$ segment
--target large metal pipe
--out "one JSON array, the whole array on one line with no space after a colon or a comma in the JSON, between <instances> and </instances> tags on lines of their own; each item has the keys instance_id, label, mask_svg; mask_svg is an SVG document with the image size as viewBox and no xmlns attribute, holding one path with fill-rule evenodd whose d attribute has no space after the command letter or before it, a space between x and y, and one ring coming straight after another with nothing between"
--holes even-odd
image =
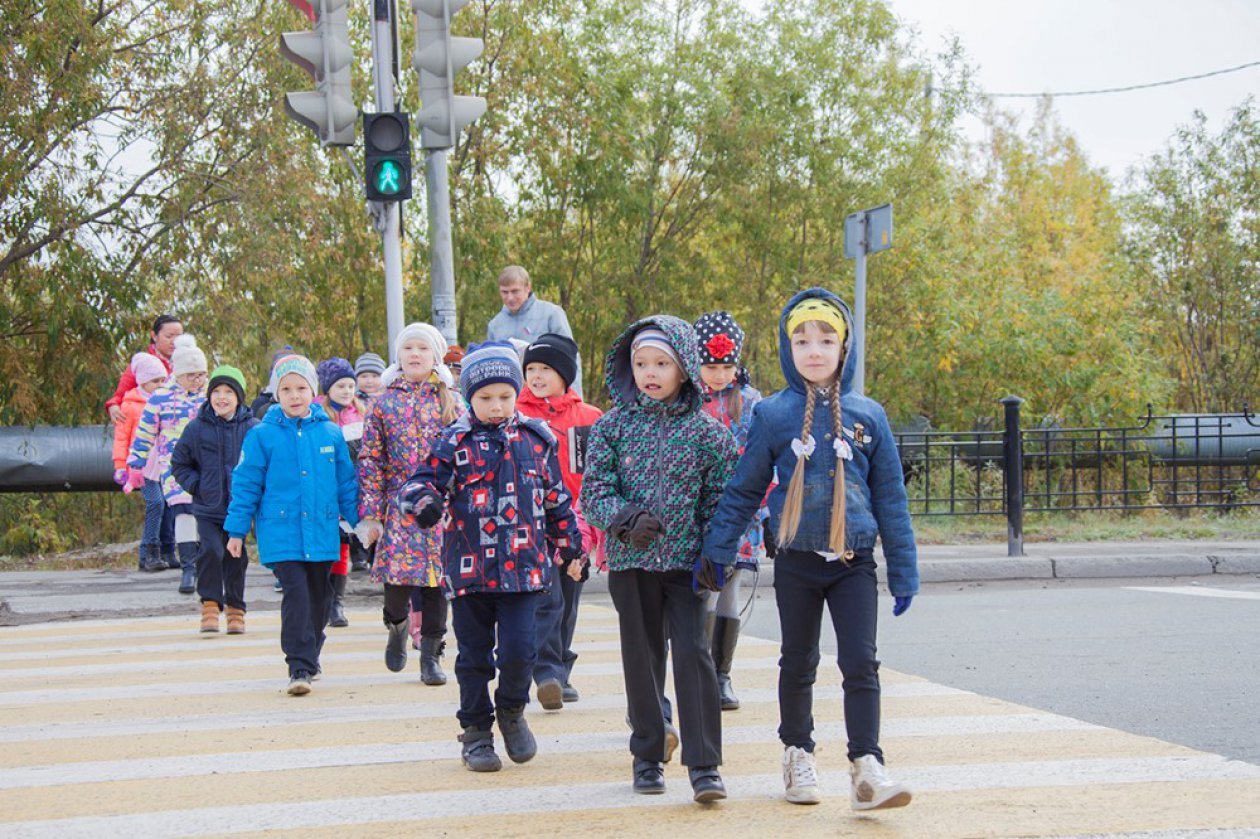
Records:
<instances>
[{"instance_id":1,"label":"large metal pipe","mask_svg":"<svg viewBox=\"0 0 1260 839\"><path fill-rule=\"evenodd\" d=\"M0 492L77 492L118 490L112 479L113 470L112 459L113 427L104 425L73 427L0 427Z\"/></svg>"}]
</instances>

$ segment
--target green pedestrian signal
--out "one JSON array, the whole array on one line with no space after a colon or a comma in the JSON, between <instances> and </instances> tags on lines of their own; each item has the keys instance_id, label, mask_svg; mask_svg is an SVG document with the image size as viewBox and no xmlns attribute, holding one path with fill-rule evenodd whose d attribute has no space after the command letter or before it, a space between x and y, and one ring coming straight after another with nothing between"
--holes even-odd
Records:
<instances>
[{"instance_id":1,"label":"green pedestrian signal","mask_svg":"<svg viewBox=\"0 0 1260 839\"><path fill-rule=\"evenodd\" d=\"M364 128L366 198L371 201L400 201L412 197L412 173L410 139L410 115L402 112L368 113L363 114Z\"/></svg>"},{"instance_id":2,"label":"green pedestrian signal","mask_svg":"<svg viewBox=\"0 0 1260 839\"><path fill-rule=\"evenodd\" d=\"M385 160L378 164L375 175L375 186L377 191L384 195L395 196L402 188L402 174L401 167L392 160Z\"/></svg>"}]
</instances>

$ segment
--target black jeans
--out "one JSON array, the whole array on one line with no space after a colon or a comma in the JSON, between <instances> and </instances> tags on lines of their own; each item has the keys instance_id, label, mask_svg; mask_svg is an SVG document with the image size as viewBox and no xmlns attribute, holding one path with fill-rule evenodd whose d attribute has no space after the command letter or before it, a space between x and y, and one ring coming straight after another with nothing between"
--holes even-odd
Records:
<instances>
[{"instance_id":1,"label":"black jeans","mask_svg":"<svg viewBox=\"0 0 1260 839\"><path fill-rule=\"evenodd\" d=\"M705 631L705 600L691 590L691 571L648 572L639 569L609 573L609 591L619 616L622 661L631 729L630 750L636 758L654 761L664 760L666 719L662 704L667 638L672 655L683 764L689 767L720 765L722 761L721 740L721 715L717 680Z\"/></svg>"},{"instance_id":2,"label":"black jeans","mask_svg":"<svg viewBox=\"0 0 1260 839\"><path fill-rule=\"evenodd\" d=\"M547 595L540 593L499 593L479 592L458 597L452 603L452 617L458 648L455 671L460 691L460 706L457 716L462 726L489 729L493 723L495 709L520 709L528 703L531 679L536 657L536 638L535 617L539 600ZM493 704L487 686L496 676L497 665L498 677Z\"/></svg>"},{"instance_id":3,"label":"black jeans","mask_svg":"<svg viewBox=\"0 0 1260 839\"><path fill-rule=\"evenodd\" d=\"M281 646L289 666L290 677L301 671L313 676L320 669L319 658L325 638L324 633L331 595L330 572L332 561L315 562L285 561L272 564L272 569L283 588L281 611Z\"/></svg>"},{"instance_id":4,"label":"black jeans","mask_svg":"<svg viewBox=\"0 0 1260 839\"><path fill-rule=\"evenodd\" d=\"M564 573L560 571L558 584L562 589L564 604L560 625L561 646L564 669L564 677L562 681L566 684L570 682L572 671L578 655L572 648L577 622L579 605L584 583L574 580Z\"/></svg>"},{"instance_id":5,"label":"black jeans","mask_svg":"<svg viewBox=\"0 0 1260 839\"><path fill-rule=\"evenodd\" d=\"M837 640L837 659L842 677L849 760L872 754L882 763L883 756L879 746L880 704L879 662L876 657L877 593L875 562L871 551L859 552L848 565L841 560L829 562L813 552L780 551L776 558L774 584L782 637L779 682L780 738L783 743L813 752L813 688L820 659L819 641L824 604L830 613Z\"/></svg>"},{"instance_id":6,"label":"black jeans","mask_svg":"<svg viewBox=\"0 0 1260 839\"><path fill-rule=\"evenodd\" d=\"M226 543L230 537L223 529L223 522L197 518L196 521L200 547L196 558L197 592L201 602L213 601L223 606L245 609L245 580L248 563L248 555L243 545L239 559L226 552Z\"/></svg>"},{"instance_id":7,"label":"black jeans","mask_svg":"<svg viewBox=\"0 0 1260 839\"><path fill-rule=\"evenodd\" d=\"M421 612L421 637L427 639L444 639L447 628L448 602L439 587L420 587L385 583L384 588L384 600L383 617L386 625L395 624L408 619L410 607L414 604Z\"/></svg>"}]
</instances>

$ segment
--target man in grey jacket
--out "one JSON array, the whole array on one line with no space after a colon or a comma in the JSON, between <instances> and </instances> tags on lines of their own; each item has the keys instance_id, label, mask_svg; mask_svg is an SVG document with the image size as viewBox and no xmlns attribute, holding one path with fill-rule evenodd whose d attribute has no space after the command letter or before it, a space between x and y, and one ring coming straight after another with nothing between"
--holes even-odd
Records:
<instances>
[{"instance_id":1,"label":"man in grey jacket","mask_svg":"<svg viewBox=\"0 0 1260 839\"><path fill-rule=\"evenodd\" d=\"M520 266L512 265L503 269L498 276L499 293L503 301L503 308L490 322L487 328L487 341L506 341L516 339L530 343L543 334L556 333L573 339L573 334L565 312L559 305L538 299L533 293L531 281L525 269ZM572 386L578 394L582 394L581 360L579 355L577 374Z\"/></svg>"}]
</instances>

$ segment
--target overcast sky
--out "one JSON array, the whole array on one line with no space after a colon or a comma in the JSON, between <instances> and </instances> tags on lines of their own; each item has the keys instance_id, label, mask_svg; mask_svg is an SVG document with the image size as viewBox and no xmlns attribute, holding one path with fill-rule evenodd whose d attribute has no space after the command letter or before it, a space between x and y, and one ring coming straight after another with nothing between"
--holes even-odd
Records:
<instances>
[{"instance_id":1,"label":"overcast sky","mask_svg":"<svg viewBox=\"0 0 1260 839\"><path fill-rule=\"evenodd\" d=\"M989 92L1031 93L1118 87L1199 74L1260 60L1260 0L990 0L888 0L896 16L919 30L921 43L935 53L952 33L958 36L974 68L978 86ZM1218 131L1229 111L1260 89L1260 66L1226 75L1142 91L1056 99L1055 108L1061 122L1075 134L1093 164L1105 167L1118 180L1133 165L1163 147L1178 125L1188 123L1195 108L1205 112L1213 129ZM1030 113L1037 100L1001 99L1000 107Z\"/></svg>"}]
</instances>

